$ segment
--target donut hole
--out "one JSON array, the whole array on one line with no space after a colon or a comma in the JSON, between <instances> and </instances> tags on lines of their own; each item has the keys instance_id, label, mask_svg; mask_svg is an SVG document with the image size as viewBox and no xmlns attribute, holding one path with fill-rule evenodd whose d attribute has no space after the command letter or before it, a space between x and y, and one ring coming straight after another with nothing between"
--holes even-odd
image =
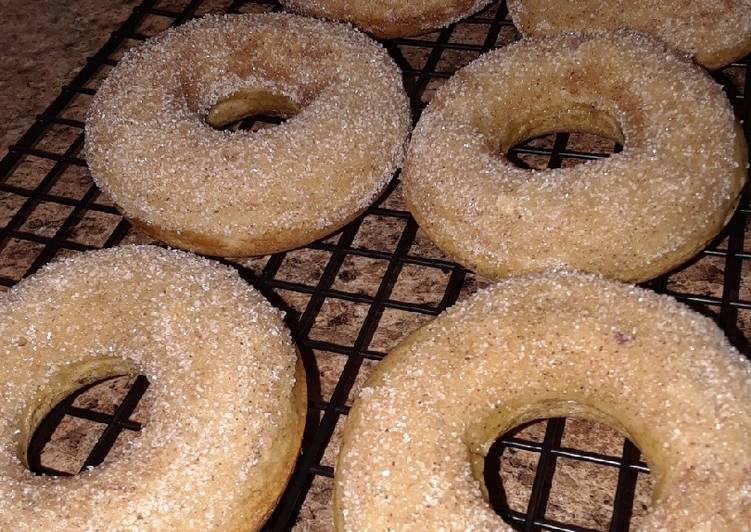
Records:
<instances>
[{"instance_id":1,"label":"donut hole","mask_svg":"<svg viewBox=\"0 0 751 532\"><path fill-rule=\"evenodd\" d=\"M113 448L120 447L138 434L146 421L143 417L149 410L142 407L134 414L149 384L148 379L136 371L125 361L116 358L77 363L58 372L39 391L22 421L19 455L26 468L37 474L55 476L70 476L100 465Z\"/></svg>"},{"instance_id":2,"label":"donut hole","mask_svg":"<svg viewBox=\"0 0 751 532\"><path fill-rule=\"evenodd\" d=\"M298 114L301 109L300 105L289 97L263 89L243 88L226 97L222 98L209 108L205 118L206 123L214 129L223 130L249 129L253 131L277 125Z\"/></svg>"},{"instance_id":3,"label":"donut hole","mask_svg":"<svg viewBox=\"0 0 751 532\"><path fill-rule=\"evenodd\" d=\"M589 530L609 530L616 511L619 523L625 519L630 521L631 529L639 529L639 525L648 513L654 488L654 480L646 471L646 465L639 457L638 448L630 442L625 443L622 434L607 424L596 421L572 418L549 418L527 422L503 433L491 446L485 458L482 482L487 492L487 500L493 510L515 529L523 530L530 515L532 520L545 520L548 524L563 523ZM578 508L574 515L570 508Z\"/></svg>"},{"instance_id":4,"label":"donut hole","mask_svg":"<svg viewBox=\"0 0 751 532\"><path fill-rule=\"evenodd\" d=\"M603 158L622 150L624 135L620 125L611 113L583 105L575 105L549 110L524 118L512 120L492 133L492 136L499 139L499 145L494 147L508 160L517 167L530 170L543 170L547 168L572 167L594 160Z\"/></svg>"},{"instance_id":5,"label":"donut hole","mask_svg":"<svg viewBox=\"0 0 751 532\"><path fill-rule=\"evenodd\" d=\"M612 154L622 152L622 145L612 139L597 134L563 131L553 133L523 140L517 143L505 153L505 157L515 166L522 169L540 171L557 167L570 168L585 164L591 161L608 157ZM556 150L561 151L566 150L558 158L553 155Z\"/></svg>"}]
</instances>

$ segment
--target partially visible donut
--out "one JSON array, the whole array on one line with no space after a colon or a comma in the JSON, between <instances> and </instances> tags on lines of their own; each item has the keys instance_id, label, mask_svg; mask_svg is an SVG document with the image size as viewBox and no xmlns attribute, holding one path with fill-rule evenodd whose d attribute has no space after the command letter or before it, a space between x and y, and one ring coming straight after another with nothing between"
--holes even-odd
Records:
<instances>
[{"instance_id":1,"label":"partially visible donut","mask_svg":"<svg viewBox=\"0 0 751 532\"><path fill-rule=\"evenodd\" d=\"M349 22L378 38L391 38L417 35L446 26L478 11L489 4L492 0L418 0L414 1L386 0L375 2L371 0L280 0L286 9L302 14L326 19Z\"/></svg>"},{"instance_id":2,"label":"partially visible donut","mask_svg":"<svg viewBox=\"0 0 751 532\"><path fill-rule=\"evenodd\" d=\"M266 254L296 247L323 237L352 220L376 199L400 164L411 121L409 107L399 71L383 47L365 35L342 24L329 23L287 14L209 16L183 25L129 52L100 87L86 119L86 157L95 181L111 197L128 218L151 235L171 245L211 255L242 256ZM215 130L206 122L219 126L257 112L286 116L300 112L279 126L254 132Z\"/></svg>"},{"instance_id":3,"label":"partially visible donut","mask_svg":"<svg viewBox=\"0 0 751 532\"><path fill-rule=\"evenodd\" d=\"M406 202L421 227L438 246L459 262L483 274L495 278L558 267L604 274L608 277L637 282L653 278L681 264L706 245L726 224L738 203L747 175L747 148L743 133L721 88L702 69L647 36L629 32L560 35L537 40L524 40L488 53L461 70L438 91L416 126L402 174ZM623 152L576 166L531 172L514 165L504 154L519 141L558 131L594 133L624 144Z\"/></svg>"},{"instance_id":4,"label":"partially visible donut","mask_svg":"<svg viewBox=\"0 0 751 532\"><path fill-rule=\"evenodd\" d=\"M710 1L702 0L507 0L508 9L516 27L527 37L540 37L561 32L603 30L630 29L641 31L658 37L672 47L693 56L698 63L710 69L720 68L751 52L751 0L737 0Z\"/></svg>"},{"instance_id":5,"label":"partially visible donut","mask_svg":"<svg viewBox=\"0 0 751 532\"><path fill-rule=\"evenodd\" d=\"M129 246L84 254L47 266L3 295L0 316L1 361L0 368L0 530L68 531L73 530L256 530L264 523L280 496L297 458L306 417L306 389L304 371L278 311L228 267L184 253L147 246ZM74 390L109 376L144 373L150 381L146 414L148 419L140 434L120 449L115 449L101 466L71 478L34 476L25 466L27 447L37 425L52 407Z\"/></svg>"},{"instance_id":6,"label":"partially visible donut","mask_svg":"<svg viewBox=\"0 0 751 532\"><path fill-rule=\"evenodd\" d=\"M731 347L716 324L664 295L582 274L547 274L539 276L511 279L476 294L412 334L385 357L368 380L348 416L336 471L335 516L338 531L510 530L483 498L484 458L495 439L510 429L533 419L563 416L584 417L611 425L639 445L656 482L652 506L641 529L652 531L703 530L749 530L751 509L751 363Z\"/></svg>"}]
</instances>

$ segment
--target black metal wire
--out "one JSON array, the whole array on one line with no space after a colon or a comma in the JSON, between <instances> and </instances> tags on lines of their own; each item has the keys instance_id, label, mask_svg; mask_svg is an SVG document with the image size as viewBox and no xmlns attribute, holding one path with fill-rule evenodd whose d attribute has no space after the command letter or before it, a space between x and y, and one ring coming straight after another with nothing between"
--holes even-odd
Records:
<instances>
[{"instance_id":1,"label":"black metal wire","mask_svg":"<svg viewBox=\"0 0 751 532\"><path fill-rule=\"evenodd\" d=\"M421 256L413 251L418 227L408 212L382 206L399 182L397 176L381 199L360 218L340 231L336 240L325 239L306 248L329 255L322 273L315 283L309 284L277 278L288 253L280 253L269 257L260 273L237 263L230 262L246 280L261 290L272 302L288 311L288 322L305 360L310 392L308 424L301 455L287 489L265 529L286 531L294 525L315 476L333 478L335 469L320 462L341 417L348 415L350 394L364 361L380 361L386 353L370 346L384 312L389 309L434 317L456 301L469 275L464 268L445 259ZM38 252L23 274L28 276L62 251L83 251L100 247L72 240L71 232L89 212L119 216L116 208L100 201L100 192L92 185L76 199L52 192L68 169L86 166L79 153L83 142L83 122L66 111L73 101L96 93L89 85L100 71L118 64L114 56L125 44L149 38L138 29L150 17L164 17L175 26L193 17L204 4L204 0L188 0L181 10L159 8L157 0L145 0L68 84L0 162L0 192L20 202L7 224L0 228L0 266L11 240L38 246ZM646 464L639 459L639 450L627 440L619 457L561 446L566 420L555 419L548 422L542 443L505 435L491 448L485 470L491 504L507 521L522 530L587 530L576 523L564 523L545 517L557 458L567 458L618 470L610 531L628 531L638 476L650 472ZM386 41L387 48L404 73L415 121L425 107L426 92L432 80L449 78L454 72L437 70L444 50L480 55L495 47L503 29L513 27L502 2L496 2L484 11L461 22L486 33L482 45L454 42L455 24L439 32L435 38L423 36ZM670 283L670 274L650 283L650 287L710 313L737 344L747 347L747 341L738 328L739 312L751 310L751 301L742 299L743 268L751 256L744 248L746 217L751 213L747 193L726 230L700 256L723 259L722 295L684 292ZM140 424L129 419L149 382L140 376L112 415L72 405L78 391L52 410L35 433L29 447L29 468L40 474L66 475L41 464L41 450L65 416L82 418L107 426L83 465L91 468L102 461L122 430L140 430ZM508 509L498 473L503 449L517 449L536 453L539 458L526 512ZM367 306L368 311L351 345L311 338L310 334L325 303L332 300ZM403 266L440 269L449 276L444 292L438 304L413 303L391 297ZM374 295L348 292L333 286L348 256L382 261L387 265ZM606 157L608 153L582 151L569 147L569 134L557 134L551 149L521 144L509 154L519 162L525 156L546 157L550 168L559 166L566 160L586 161ZM354 245L368 215L403 223L397 244L392 251L374 250ZM344 357L344 366L329 400L321 398L313 350ZM69 207L70 211L50 237L22 228L35 210L45 204ZM723 83L739 117L743 119L747 138L751 138L751 104L746 96L751 88L751 76L746 72L743 90L734 87L720 72L715 77ZM7 182L21 164L29 158L48 160L52 166L31 188ZM61 154L36 145L53 127L65 127L79 133ZM234 0L226 3L226 12L239 12L254 3L277 12L281 7L273 0ZM101 247L116 246L130 233L130 224L121 217ZM310 297L301 313L290 307L274 290L282 290ZM420 67L412 66L404 56L409 49L426 49L430 51ZM11 286L19 280L16 275L0 275L0 286ZM252 128L257 117L240 123L241 128ZM732 68L747 68L748 59L734 63ZM727 236L727 246L720 245Z\"/></svg>"}]
</instances>

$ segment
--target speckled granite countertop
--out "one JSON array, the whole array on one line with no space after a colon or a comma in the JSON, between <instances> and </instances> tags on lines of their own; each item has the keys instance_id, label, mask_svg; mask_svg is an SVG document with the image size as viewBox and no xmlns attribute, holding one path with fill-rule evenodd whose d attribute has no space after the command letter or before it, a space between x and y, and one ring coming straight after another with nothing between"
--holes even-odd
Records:
<instances>
[{"instance_id":1,"label":"speckled granite countertop","mask_svg":"<svg viewBox=\"0 0 751 532\"><path fill-rule=\"evenodd\" d=\"M96 52L105 42L109 34L123 21L138 2L134 0L73 0L66 2L50 0L0 0L0 48L3 52L0 56L0 153L4 154L10 144L15 141L31 124L35 115L41 112L58 93L62 84L69 80L84 63L85 59Z\"/></svg>"},{"instance_id":2,"label":"speckled granite countertop","mask_svg":"<svg viewBox=\"0 0 751 532\"><path fill-rule=\"evenodd\" d=\"M69 2L0 0L0 47L0 154L18 138L61 88L130 13L137 0L74 0ZM619 468L605 468L559 457L545 517L598 529L607 529ZM60 426L42 458L49 466L76 472L102 428L95 423L71 418ZM310 338L349 346L357 334L368 307L336 299L327 299L310 333ZM404 265L392 294L393 299L423 304L436 304L443 294L449 273L443 270ZM534 478L537 455L532 452L510 449L501 458L501 472L510 508L524 512ZM723 261L707 255L668 278L667 287L671 290L722 297ZM331 288L351 293L373 295L386 269L385 261L351 255L346 258ZM620 456L623 440L607 427L569 419L560 445ZM295 527L300 530L332 530L330 501L333 479L316 475ZM275 278L314 286L320 278L329 254L304 248L287 254ZM386 352L411 330L428 320L429 316L386 309L369 348ZM373 250L392 251L404 227L400 220L371 216L365 220L352 245ZM113 215L96 211L69 230L68 241L100 247L120 219ZM65 205L41 203L20 229L36 235L49 236L59 230L69 211ZM25 241L13 241L0 256L0 275L17 280L39 251ZM315 351L320 383L320 401L329 400L347 359L331 352ZM78 398L76 405L109 413L127 388L127 379L119 379ZM85 169L71 167L62 177L53 193L77 198L92 184ZM10 180L18 186L32 188L48 168L38 161L16 170ZM647 508L651 486L650 478L639 474L634 513L634 525ZM450 72L477 56L448 49L435 69ZM443 257L440 251L419 232L410 254L426 257ZM292 308L302 312L310 296L281 288L276 294ZM344 418L340 418L320 465L333 467ZM0 219L7 224L20 204L15 195L0 195ZM457 42L476 43L483 38L470 24L457 26L453 37ZM539 423L524 428L517 436L542 442L545 426ZM350 394L349 404L376 363L366 359ZM416 65L426 60L426 51L418 47L404 51L407 62ZM460 297L471 293L487 282L469 273ZM50 149L70 142L63 129L43 140ZM601 144L588 137L574 138L572 142L582 149L604 149ZM239 261L252 270L260 273L268 258ZM122 242L150 242L145 236L131 230ZM388 200L389 207L403 209L398 188ZM224 8L228 2L206 0L204 11ZM740 327L747 332L751 319L744 310L739 317ZM514 39L513 28L504 28L500 41ZM427 101L439 84L431 82L422 98ZM170 9L185 3L177 0L159 3ZM531 155L525 162L533 166L545 163ZM148 422L142 408L133 418ZM79 121L86 106L78 106L74 111ZM108 206L108 198L100 196L95 201ZM743 282L740 297L748 297ZM138 30L149 35L148 24ZM155 21L152 31L160 29Z\"/></svg>"}]
</instances>

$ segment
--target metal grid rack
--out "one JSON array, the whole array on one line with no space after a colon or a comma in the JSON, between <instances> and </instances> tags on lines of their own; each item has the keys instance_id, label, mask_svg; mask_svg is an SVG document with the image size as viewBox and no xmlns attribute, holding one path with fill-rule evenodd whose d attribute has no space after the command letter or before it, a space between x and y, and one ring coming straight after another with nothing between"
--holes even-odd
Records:
<instances>
[{"instance_id":1,"label":"metal grid rack","mask_svg":"<svg viewBox=\"0 0 751 532\"><path fill-rule=\"evenodd\" d=\"M414 220L400 203L398 176L376 204L337 234L299 250L254 260L228 262L275 304L288 312L288 322L304 356L309 375L309 416L302 452L285 494L265 528L282 531L293 527L313 483L319 478L333 478L334 470L324 459L339 420L347 415L352 394L367 367L377 363L398 338L374 341L383 322L390 320L399 329L409 329L441 312L480 282L474 275L428 247ZM83 115L98 82L103 79L125 49L166 28L207 12L279 11L274 0L242 1L181 0L169 1L145 0L71 81L0 162L0 203L7 211L0 234L0 286L9 287L60 254L112 246L125 242L144 241L92 183L79 153L83 142ZM492 505L507 521L524 530L588 530L582 526L545 517L553 477L561 457L618 470L610 530L628 530L637 478L648 471L635 446L626 440L619 456L562 446L566 420L548 420L542 442L509 434L497 440L488 457L486 470ZM652 289L671 294L714 318L745 353L748 344L741 330L751 323L751 297L743 283L751 253L745 250L745 231L750 207L746 197L725 231L690 264L649 284ZM495 3L480 13L436 33L384 43L402 69L416 120L433 92L460 65L517 37L502 1ZM38 455L61 420L68 415L107 426L84 463L84 468L100 464L122 431L140 431L140 424L130 418L149 381L140 376L112 414L73 405L78 392L52 410L30 443L31 469L41 474L65 474L42 465ZM497 473L503 449L520 449L538 454L529 500L524 512L509 509ZM553 135L549 144L529 142L516 147L512 155L522 165L527 158L543 158L548 168L603 157L620 147L596 153L574 147L570 134ZM751 108L745 96L751 84L744 59L714 75L724 85L740 119L744 118L748 138ZM358 317L346 323L350 339L317 337L315 331L324 306L337 303ZM399 289L401 277L408 274L442 278L443 292L438 298L412 298ZM348 262L356 258L378 266L367 287L346 285ZM317 366L323 355L339 360L338 374L325 391ZM701 289L688 290L684 272L703 267ZM80 238L81 228L100 227L95 237ZM322 257L321 267L310 267L305 253ZM371 235L380 235L380 245L368 246ZM256 125L251 119L238 126L248 130ZM52 222L37 222L43 214ZM451 67L443 66L449 56Z\"/></svg>"}]
</instances>

